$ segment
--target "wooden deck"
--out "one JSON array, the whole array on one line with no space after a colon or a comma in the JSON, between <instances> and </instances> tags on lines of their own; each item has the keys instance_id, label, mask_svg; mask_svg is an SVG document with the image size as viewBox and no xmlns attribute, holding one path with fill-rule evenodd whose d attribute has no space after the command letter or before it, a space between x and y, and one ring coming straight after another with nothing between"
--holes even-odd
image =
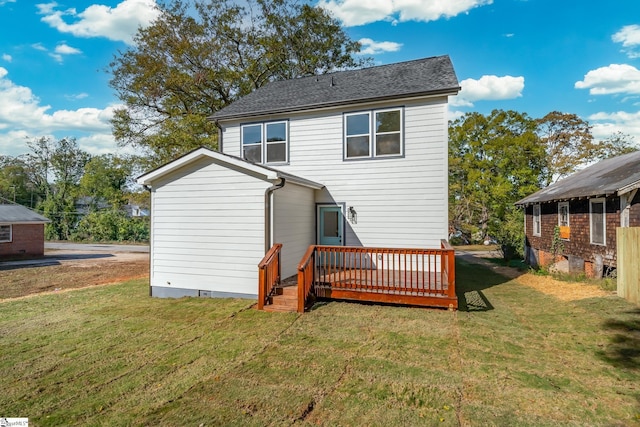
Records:
<instances>
[{"instance_id":1,"label":"wooden deck","mask_svg":"<svg viewBox=\"0 0 640 427\"><path fill-rule=\"evenodd\" d=\"M458 305L455 289L455 271L454 250L445 241L441 249L424 249L372 248L311 245L298 266L297 288L297 301L293 301L293 290L287 289L288 298L278 296L282 293L279 282L266 286L260 296L266 295L259 307L281 311L285 310L284 303L292 311L303 312L306 304L311 297L412 305L451 308L455 309ZM279 277L279 274L271 274L271 278ZM261 266L265 267L264 261Z\"/></svg>"}]
</instances>

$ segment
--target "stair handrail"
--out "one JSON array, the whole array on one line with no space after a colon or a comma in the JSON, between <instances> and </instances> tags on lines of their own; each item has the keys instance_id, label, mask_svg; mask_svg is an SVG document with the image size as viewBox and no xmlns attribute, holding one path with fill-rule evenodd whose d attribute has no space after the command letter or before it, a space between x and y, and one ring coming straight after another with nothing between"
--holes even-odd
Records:
<instances>
[{"instance_id":1,"label":"stair handrail","mask_svg":"<svg viewBox=\"0 0 640 427\"><path fill-rule=\"evenodd\" d=\"M316 245L310 245L298 265L298 303L297 310L300 314L304 312L306 302L313 288L315 277L315 270L316 260L315 262L316 249Z\"/></svg>"},{"instance_id":2,"label":"stair handrail","mask_svg":"<svg viewBox=\"0 0 640 427\"><path fill-rule=\"evenodd\" d=\"M281 250L283 245L280 243L275 243L270 249L258 265L259 273L258 305L257 309L262 310L267 301L269 296L274 288L280 284L281 278Z\"/></svg>"}]
</instances>

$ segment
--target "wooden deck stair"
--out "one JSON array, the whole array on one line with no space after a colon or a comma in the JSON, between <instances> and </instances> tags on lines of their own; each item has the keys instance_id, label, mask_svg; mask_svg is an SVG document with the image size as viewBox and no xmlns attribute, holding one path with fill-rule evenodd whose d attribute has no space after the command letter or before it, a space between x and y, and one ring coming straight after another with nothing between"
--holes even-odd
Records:
<instances>
[{"instance_id":1,"label":"wooden deck stair","mask_svg":"<svg viewBox=\"0 0 640 427\"><path fill-rule=\"evenodd\" d=\"M273 295L268 298L269 303L263 306L264 311L277 312L297 312L298 296L298 289L296 284L292 285L277 286L274 290Z\"/></svg>"}]
</instances>

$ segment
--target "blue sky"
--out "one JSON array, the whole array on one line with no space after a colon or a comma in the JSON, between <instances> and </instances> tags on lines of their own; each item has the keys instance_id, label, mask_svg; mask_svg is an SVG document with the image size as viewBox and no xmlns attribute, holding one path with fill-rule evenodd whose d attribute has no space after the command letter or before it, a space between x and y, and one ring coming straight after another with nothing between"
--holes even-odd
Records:
<instances>
[{"instance_id":1,"label":"blue sky","mask_svg":"<svg viewBox=\"0 0 640 427\"><path fill-rule=\"evenodd\" d=\"M640 0L615 0L606 2L562 0L309 0L314 4L327 9L340 19L349 35L363 44L364 52L373 58L378 65L444 54L450 55L462 87L459 97L450 99L450 117L455 118L466 112L475 111L485 114L494 109L512 109L536 118L555 110L576 114L592 123L595 138L603 139L618 131L631 135L640 145ZM126 48L138 26L146 26L156 17L155 0L105 0L39 3L28 0L0 0L0 155L18 155L28 151L24 140L46 136L55 138L76 137L82 148L93 154L120 152L111 135L109 120L119 102L108 85L107 66L117 52Z\"/></svg>"}]
</instances>

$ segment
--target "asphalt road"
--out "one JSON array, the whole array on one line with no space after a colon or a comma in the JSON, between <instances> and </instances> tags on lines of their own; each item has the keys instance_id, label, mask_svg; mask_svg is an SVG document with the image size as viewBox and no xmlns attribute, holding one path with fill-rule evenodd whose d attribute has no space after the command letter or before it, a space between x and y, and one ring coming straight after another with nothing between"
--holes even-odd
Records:
<instances>
[{"instance_id":1,"label":"asphalt road","mask_svg":"<svg viewBox=\"0 0 640 427\"><path fill-rule=\"evenodd\" d=\"M149 253L149 245L130 245L108 244L85 244L61 242L45 242L45 250L57 250L99 252L119 252L142 253Z\"/></svg>"}]
</instances>

